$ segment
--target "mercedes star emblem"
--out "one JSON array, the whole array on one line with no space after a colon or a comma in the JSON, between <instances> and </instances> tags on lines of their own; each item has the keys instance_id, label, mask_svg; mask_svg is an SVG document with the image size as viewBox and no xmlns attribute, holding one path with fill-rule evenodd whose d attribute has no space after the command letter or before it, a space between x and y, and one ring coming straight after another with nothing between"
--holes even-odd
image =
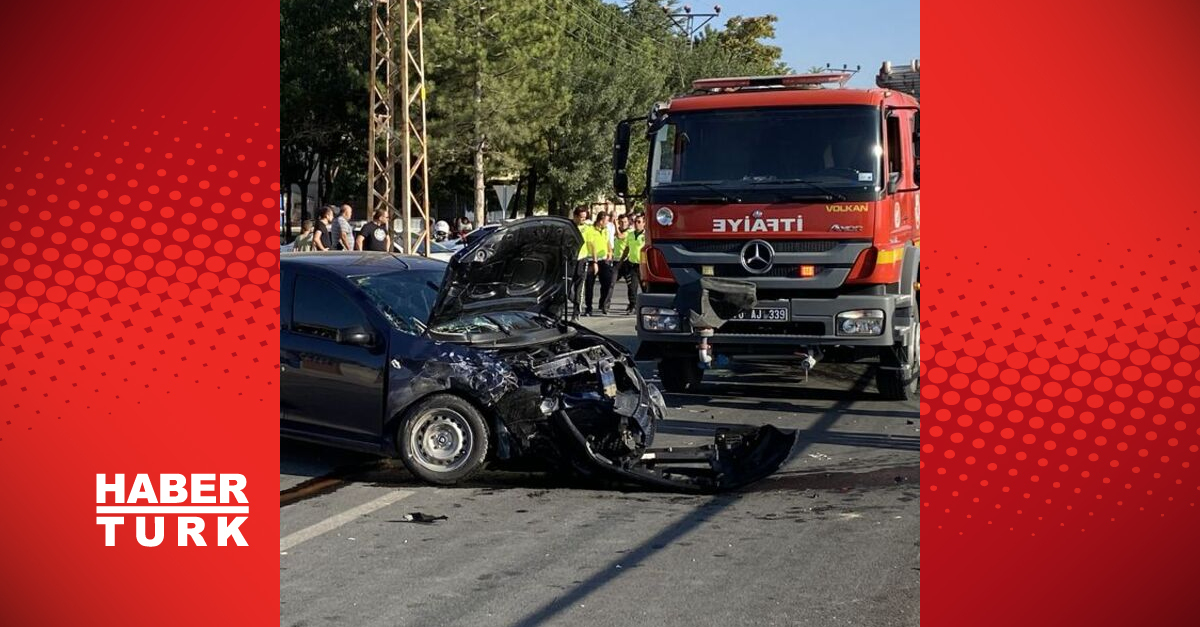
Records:
<instances>
[{"instance_id":1,"label":"mercedes star emblem","mask_svg":"<svg viewBox=\"0 0 1200 627\"><path fill-rule=\"evenodd\" d=\"M775 252L768 242L761 240L753 240L744 245L740 253L740 260L743 267L751 274L763 274L771 269Z\"/></svg>"}]
</instances>

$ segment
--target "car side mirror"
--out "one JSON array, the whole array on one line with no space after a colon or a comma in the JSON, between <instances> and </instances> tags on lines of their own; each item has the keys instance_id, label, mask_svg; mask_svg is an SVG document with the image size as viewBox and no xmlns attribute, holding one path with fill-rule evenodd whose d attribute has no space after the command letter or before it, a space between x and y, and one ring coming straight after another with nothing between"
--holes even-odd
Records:
<instances>
[{"instance_id":1,"label":"car side mirror","mask_svg":"<svg viewBox=\"0 0 1200 627\"><path fill-rule=\"evenodd\" d=\"M375 338L373 334L361 327L351 327L338 331L336 340L339 344L369 347L375 346Z\"/></svg>"},{"instance_id":2,"label":"car side mirror","mask_svg":"<svg viewBox=\"0 0 1200 627\"><path fill-rule=\"evenodd\" d=\"M889 195L894 194L897 192L900 181L900 172L892 172L888 174L887 188L887 192Z\"/></svg>"}]
</instances>

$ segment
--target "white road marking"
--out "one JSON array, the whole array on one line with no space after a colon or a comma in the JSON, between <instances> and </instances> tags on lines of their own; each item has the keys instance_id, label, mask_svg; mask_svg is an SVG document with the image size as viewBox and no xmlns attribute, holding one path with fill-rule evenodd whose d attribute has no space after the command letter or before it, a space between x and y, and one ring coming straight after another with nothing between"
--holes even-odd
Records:
<instances>
[{"instance_id":1,"label":"white road marking","mask_svg":"<svg viewBox=\"0 0 1200 627\"><path fill-rule=\"evenodd\" d=\"M373 500L333 516L280 539L280 551L284 552L295 546L346 524L358 518L390 505L415 493L404 490L396 490L383 495Z\"/></svg>"}]
</instances>

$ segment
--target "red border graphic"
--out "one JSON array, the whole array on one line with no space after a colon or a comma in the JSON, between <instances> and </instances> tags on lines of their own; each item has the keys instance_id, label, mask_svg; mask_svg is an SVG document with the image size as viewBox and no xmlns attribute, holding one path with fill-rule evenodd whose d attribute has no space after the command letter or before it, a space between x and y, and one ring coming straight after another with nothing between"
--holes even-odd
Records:
<instances>
[{"instance_id":1,"label":"red border graphic","mask_svg":"<svg viewBox=\"0 0 1200 627\"><path fill-rule=\"evenodd\" d=\"M0 110L0 498L6 512L0 521L0 611L6 624L268 624L276 621L278 511L275 504L278 286L278 12L275 4L216 2L194 4L137 2L120 3L8 3L0 9L0 55L5 67ZM250 546L177 547L173 520L167 520L167 540L155 548L137 546L129 517L117 547L104 547L104 528L96 524L96 479L96 474L149 473L238 473L246 475L250 515L241 529Z\"/></svg>"},{"instance_id":2,"label":"red border graphic","mask_svg":"<svg viewBox=\"0 0 1200 627\"><path fill-rule=\"evenodd\" d=\"M1200 421L1197 417L1200 286L1197 215L1188 190L1199 126L1192 111L1196 88L1187 78L1198 57L1192 38L1200 13L1186 2L1136 4L1109 2L1019 3L924 6L927 171L922 370L922 614L927 625L1162 625L1195 623L1189 571L1200 549L1194 531L1200 518Z\"/></svg>"}]
</instances>

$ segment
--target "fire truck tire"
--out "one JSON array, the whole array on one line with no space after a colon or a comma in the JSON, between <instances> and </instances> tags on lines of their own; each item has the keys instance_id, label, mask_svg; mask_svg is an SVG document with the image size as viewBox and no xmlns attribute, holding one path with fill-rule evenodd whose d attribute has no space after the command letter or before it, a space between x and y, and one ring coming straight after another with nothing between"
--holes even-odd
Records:
<instances>
[{"instance_id":1,"label":"fire truck tire","mask_svg":"<svg viewBox=\"0 0 1200 627\"><path fill-rule=\"evenodd\" d=\"M694 358L680 357L671 357L659 359L657 367L659 377L663 387L667 392L676 394L685 393L692 393L697 390L702 380L703 372Z\"/></svg>"},{"instance_id":2,"label":"fire truck tire","mask_svg":"<svg viewBox=\"0 0 1200 627\"><path fill-rule=\"evenodd\" d=\"M904 401L918 398L920 385L920 320L919 307L913 309L913 328L912 339L908 344L895 346L894 350L886 350L881 357L881 365L889 367L879 369L876 378L877 387L884 400Z\"/></svg>"}]
</instances>

